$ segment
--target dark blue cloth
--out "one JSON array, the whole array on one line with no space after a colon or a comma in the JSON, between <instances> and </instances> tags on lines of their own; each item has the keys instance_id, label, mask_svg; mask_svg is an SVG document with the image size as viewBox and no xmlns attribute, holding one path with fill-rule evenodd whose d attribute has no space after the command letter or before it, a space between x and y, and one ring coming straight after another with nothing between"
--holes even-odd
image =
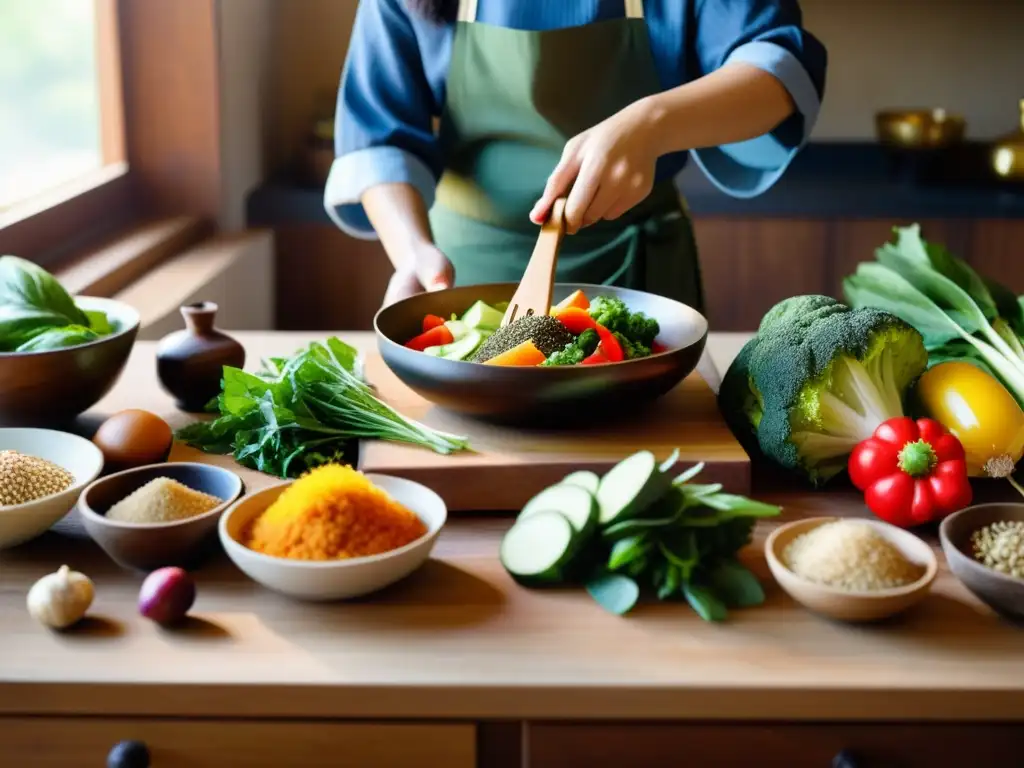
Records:
<instances>
[{"instance_id":1,"label":"dark blue cloth","mask_svg":"<svg viewBox=\"0 0 1024 768\"><path fill-rule=\"evenodd\" d=\"M325 205L332 218L344 230L362 239L376 237L359 201L366 188L385 182L413 183L430 206L445 161L432 130L432 118L442 113L455 24L434 24L409 9L406 0L360 0L339 94L336 119L336 158L325 193ZM788 88L798 111L770 134L746 142L692 151L695 161L721 190L736 197L753 197L773 185L811 133L824 91L827 56L823 45L803 28L798 0L644 0L644 16L658 73L665 90L690 82L730 62L744 62L771 72ZM547 30L574 26L625 16L624 0L478 0L477 22L525 30ZM687 151L661 157L657 170L659 180L676 176L687 163Z\"/></svg>"}]
</instances>

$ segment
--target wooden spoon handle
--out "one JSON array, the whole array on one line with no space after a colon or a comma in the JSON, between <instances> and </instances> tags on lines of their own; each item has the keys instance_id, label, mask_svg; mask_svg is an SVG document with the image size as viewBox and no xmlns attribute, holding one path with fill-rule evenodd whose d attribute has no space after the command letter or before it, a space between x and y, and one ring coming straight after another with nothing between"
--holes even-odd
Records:
<instances>
[{"instance_id":1,"label":"wooden spoon handle","mask_svg":"<svg viewBox=\"0 0 1024 768\"><path fill-rule=\"evenodd\" d=\"M565 222L564 217L566 198L559 198L553 203L549 217L542 226L536 245L518 288L507 309L502 324L507 325L531 309L536 313L546 313L550 309L559 248L565 233Z\"/></svg>"}]
</instances>

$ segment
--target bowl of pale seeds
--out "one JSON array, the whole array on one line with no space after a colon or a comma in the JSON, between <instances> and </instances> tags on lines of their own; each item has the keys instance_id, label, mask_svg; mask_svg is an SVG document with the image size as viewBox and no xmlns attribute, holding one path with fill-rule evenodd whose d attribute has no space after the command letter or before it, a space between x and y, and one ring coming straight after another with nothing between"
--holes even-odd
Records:
<instances>
[{"instance_id":1,"label":"bowl of pale seeds","mask_svg":"<svg viewBox=\"0 0 1024 768\"><path fill-rule=\"evenodd\" d=\"M944 519L940 527L940 539L950 569L960 582L979 599L999 614L1017 620L1024 620L1024 504L993 503L969 507Z\"/></svg>"},{"instance_id":2,"label":"bowl of pale seeds","mask_svg":"<svg viewBox=\"0 0 1024 768\"><path fill-rule=\"evenodd\" d=\"M48 530L74 507L83 489L99 475L103 467L103 455L92 442L76 435L48 429L8 428L0 430L0 549L12 547L36 537Z\"/></svg>"}]
</instances>

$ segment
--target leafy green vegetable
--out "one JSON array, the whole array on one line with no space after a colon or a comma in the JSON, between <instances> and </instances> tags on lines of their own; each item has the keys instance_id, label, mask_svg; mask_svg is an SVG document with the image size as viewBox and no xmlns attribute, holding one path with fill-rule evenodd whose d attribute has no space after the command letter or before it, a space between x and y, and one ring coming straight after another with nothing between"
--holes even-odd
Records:
<instances>
[{"instance_id":1,"label":"leafy green vegetable","mask_svg":"<svg viewBox=\"0 0 1024 768\"><path fill-rule=\"evenodd\" d=\"M621 334L633 344L649 349L660 331L658 321L641 312L631 312L623 300L616 297L598 296L592 302L589 311L592 318L598 323L613 332Z\"/></svg>"},{"instance_id":2,"label":"leafy green vegetable","mask_svg":"<svg viewBox=\"0 0 1024 768\"><path fill-rule=\"evenodd\" d=\"M596 331L592 329L586 329L563 349L552 353L542 365L547 366L566 366L577 365L596 350L600 340Z\"/></svg>"},{"instance_id":3,"label":"leafy green vegetable","mask_svg":"<svg viewBox=\"0 0 1024 768\"><path fill-rule=\"evenodd\" d=\"M639 586L633 578L619 574L602 574L593 579L586 584L586 589L593 598L607 610L618 615L623 615L633 608L638 600L640 593Z\"/></svg>"},{"instance_id":4,"label":"leafy green vegetable","mask_svg":"<svg viewBox=\"0 0 1024 768\"><path fill-rule=\"evenodd\" d=\"M720 484L691 484L704 467L697 464L670 481L665 474L674 462L666 462L656 471L663 472L665 492L650 499L628 519L599 524L596 530L581 532L566 551L571 558L558 573L557 580L572 581L575 574L598 603L615 614L627 613L634 606L643 590L648 590L660 600L685 600L704 619L717 622L726 618L729 606L737 608L759 605L765 597L757 578L736 559L736 554L750 542L756 519L778 515L780 508L723 491ZM528 521L537 517L524 512L503 541L503 551ZM617 466L623 466L634 458L630 456ZM605 477L612 477L613 469Z\"/></svg>"},{"instance_id":5,"label":"leafy green vegetable","mask_svg":"<svg viewBox=\"0 0 1024 768\"><path fill-rule=\"evenodd\" d=\"M231 454L243 465L282 477L294 477L322 463L353 462L357 439L377 439L408 443L446 454L468 448L466 438L440 432L406 418L376 397L361 375L357 350L336 338L330 338L323 342L315 342L291 357L267 360L259 373L249 373L233 367L224 367L221 395L216 400L218 419L191 424L176 433L179 440L208 453Z\"/></svg>"},{"instance_id":6,"label":"leafy green vegetable","mask_svg":"<svg viewBox=\"0 0 1024 768\"><path fill-rule=\"evenodd\" d=\"M911 386L927 365L927 354L920 333L897 316L877 309L852 309L826 296L798 296L781 302L764 317L757 335L744 347L725 374L719 394L720 409L737 439L750 451L757 450L784 467L802 474L815 484L826 482L845 468L848 454L884 421L904 414L903 402Z\"/></svg>"},{"instance_id":7,"label":"leafy green vegetable","mask_svg":"<svg viewBox=\"0 0 1024 768\"><path fill-rule=\"evenodd\" d=\"M73 299L53 276L37 265L15 256L2 256L0 260L0 352L39 351L73 346L95 340L114 331L103 312L86 312L77 307Z\"/></svg>"},{"instance_id":8,"label":"leafy green vegetable","mask_svg":"<svg viewBox=\"0 0 1024 768\"><path fill-rule=\"evenodd\" d=\"M48 329L26 341L17 347L16 352L29 352L53 350L80 345L96 340L101 337L96 332L83 326L72 325L64 327Z\"/></svg>"},{"instance_id":9,"label":"leafy green vegetable","mask_svg":"<svg viewBox=\"0 0 1024 768\"><path fill-rule=\"evenodd\" d=\"M895 228L895 242L886 243L876 250L876 261L859 264L855 273L844 280L844 291L848 301L856 307L876 307L897 315L921 332L932 365L952 360L962 360L977 365L998 378L1024 407L1024 302L1003 285L979 274L940 245L923 240L918 224L904 228Z\"/></svg>"}]
</instances>

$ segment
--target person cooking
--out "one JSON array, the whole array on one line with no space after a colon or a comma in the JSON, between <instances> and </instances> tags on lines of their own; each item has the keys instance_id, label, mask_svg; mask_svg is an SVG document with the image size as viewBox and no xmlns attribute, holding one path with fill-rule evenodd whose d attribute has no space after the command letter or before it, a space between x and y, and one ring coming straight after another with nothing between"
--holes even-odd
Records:
<instances>
[{"instance_id":1,"label":"person cooking","mask_svg":"<svg viewBox=\"0 0 1024 768\"><path fill-rule=\"evenodd\" d=\"M798 0L361 0L338 96L336 122L336 156L325 191L325 208L341 230L363 239L379 238L395 270L385 297L385 305L419 292L480 283L520 281L552 202L566 195L566 232L558 262L557 281L624 286L661 294L704 311L699 265L689 215L674 182L690 154L716 187L742 199L764 193L782 174L813 128L823 94L827 56L821 43L802 29Z\"/></svg>"}]
</instances>

